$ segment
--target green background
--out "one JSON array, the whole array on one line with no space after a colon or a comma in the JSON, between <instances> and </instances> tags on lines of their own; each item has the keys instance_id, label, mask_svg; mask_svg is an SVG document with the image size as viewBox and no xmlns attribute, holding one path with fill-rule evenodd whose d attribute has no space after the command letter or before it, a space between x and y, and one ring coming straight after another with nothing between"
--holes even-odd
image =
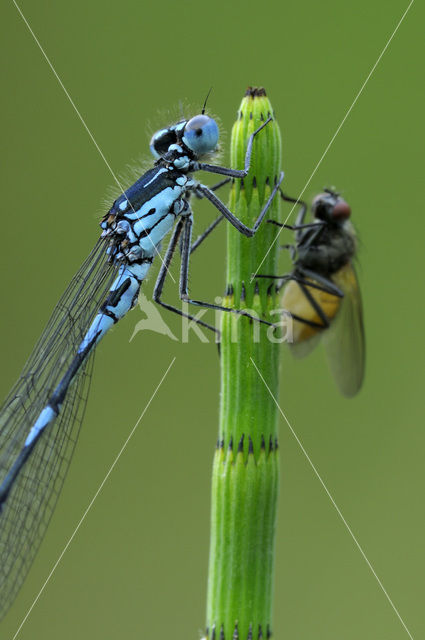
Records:
<instances>
[{"instance_id":1,"label":"green background","mask_svg":"<svg viewBox=\"0 0 425 640\"><path fill-rule=\"evenodd\" d=\"M423 8L416 1L307 189L309 199L325 185L335 184L350 202L360 239L359 274L364 301L367 338L367 371L363 391L351 402L338 396L320 347L306 362L294 362L283 348L281 405L414 638L424 637L424 451L422 358L423 204ZM147 331L129 340L142 311L137 307L99 347L88 410L74 459L50 528L22 591L0 628L1 638L11 638L173 357L175 364L19 635L21 639L199 638L204 624L208 550L210 473L218 419L219 362L214 344L201 344L194 334L187 345ZM230 128L247 84L266 86L284 135L285 190L295 196L302 189L408 4L404 1L240 2L55 2L22 0L22 9L115 172L147 151L150 132L169 122L182 99L198 111L209 86L213 86L209 107L221 119L226 163ZM103 198L113 180L11 1L1 8L2 108L2 277L1 386L4 396L15 380L59 295L97 238ZM280 429L282 471L277 548L274 637L295 640L396 640L408 637L283 420ZM191 292L211 300L224 289L225 229L221 228L192 261ZM208 203L195 203L198 231L215 215ZM179 321L164 315L175 334L180 335ZM150 298L154 279L152 275L143 292Z\"/></svg>"}]
</instances>

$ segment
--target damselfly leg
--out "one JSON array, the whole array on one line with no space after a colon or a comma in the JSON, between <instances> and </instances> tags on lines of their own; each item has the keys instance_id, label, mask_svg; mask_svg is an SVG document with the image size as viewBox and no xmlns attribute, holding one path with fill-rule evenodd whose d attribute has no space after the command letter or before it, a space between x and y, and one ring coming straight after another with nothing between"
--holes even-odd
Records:
<instances>
[{"instance_id":1,"label":"damselfly leg","mask_svg":"<svg viewBox=\"0 0 425 640\"><path fill-rule=\"evenodd\" d=\"M185 225L185 218L180 218L180 219L174 229L162 264L156 281L153 293L153 300L164 308L196 323L214 332L219 337L219 331L214 327L195 317L168 303L164 302L161 298L165 280L171 264L174 253ZM180 277L180 289L181 291L182 274ZM182 256L183 254L183 246L182 248Z\"/></svg>"},{"instance_id":2,"label":"damselfly leg","mask_svg":"<svg viewBox=\"0 0 425 640\"><path fill-rule=\"evenodd\" d=\"M219 224L221 222L225 219L223 215L221 215L213 221L198 237L192 245L190 251L191 255L199 246ZM210 187L210 191L215 191L227 184L231 182L232 178L229 177L225 179ZM202 199L206 196L202 192L198 192L195 188L194 194L198 199Z\"/></svg>"},{"instance_id":3,"label":"damselfly leg","mask_svg":"<svg viewBox=\"0 0 425 640\"><path fill-rule=\"evenodd\" d=\"M267 325L272 327L272 323L254 316L247 311L230 308L211 303L190 299L188 293L188 279L190 255L206 238L218 224L222 218L217 218L197 240L191 247L191 234L193 223L193 216L191 212L183 218L181 218L176 226L171 239L154 288L153 297L154 301L166 309L191 320L202 326L211 330L219 337L220 333L216 328L170 304L163 301L161 298L167 274L178 242L181 236L182 241L180 246L181 252L180 278L179 289L180 299L190 304L213 310L228 312L244 316L253 320Z\"/></svg>"},{"instance_id":4,"label":"damselfly leg","mask_svg":"<svg viewBox=\"0 0 425 640\"><path fill-rule=\"evenodd\" d=\"M216 228L219 224L221 222L225 219L224 216L221 215L217 218L202 232L191 246L190 250L190 254L192 254Z\"/></svg>"},{"instance_id":5,"label":"damselfly leg","mask_svg":"<svg viewBox=\"0 0 425 640\"><path fill-rule=\"evenodd\" d=\"M198 188L204 195L221 213L239 232L248 237L254 236L258 229L272 203L277 192L284 178L284 174L282 171L267 201L252 227L246 225L226 207L222 201L218 199L212 191L206 185L198 185Z\"/></svg>"}]
</instances>

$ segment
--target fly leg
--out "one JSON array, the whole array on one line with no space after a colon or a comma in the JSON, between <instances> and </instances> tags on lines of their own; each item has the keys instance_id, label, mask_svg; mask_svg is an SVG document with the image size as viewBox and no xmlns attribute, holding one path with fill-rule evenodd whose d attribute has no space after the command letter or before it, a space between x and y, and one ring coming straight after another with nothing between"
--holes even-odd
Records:
<instances>
[{"instance_id":1,"label":"fly leg","mask_svg":"<svg viewBox=\"0 0 425 640\"><path fill-rule=\"evenodd\" d=\"M307 204L302 200L296 199L286 195L280 188L279 190L282 201L283 200L300 206L300 210L298 214L294 225L290 225L285 223L281 223L275 220L267 220L267 222L275 225L281 228L285 228L296 232L295 235L297 243L301 243L305 234L304 230L311 229L320 229L326 224L323 222L317 222L305 223L305 220L307 212ZM314 234L314 238L316 238L316 234Z\"/></svg>"},{"instance_id":2,"label":"fly leg","mask_svg":"<svg viewBox=\"0 0 425 640\"><path fill-rule=\"evenodd\" d=\"M293 315L294 318L305 324L316 326L318 326L323 329L329 328L330 324L329 319L318 302L317 302L303 282L298 282L299 286L315 311L323 324L317 323L313 323L309 321L304 318Z\"/></svg>"},{"instance_id":3,"label":"fly leg","mask_svg":"<svg viewBox=\"0 0 425 640\"><path fill-rule=\"evenodd\" d=\"M313 280L322 285L323 289L322 290L332 295L342 298L344 297L344 293L329 279L309 269L299 266L297 266L297 271L304 277L310 279L305 283L314 288L321 288L316 285L314 287L310 280Z\"/></svg>"},{"instance_id":4,"label":"fly leg","mask_svg":"<svg viewBox=\"0 0 425 640\"><path fill-rule=\"evenodd\" d=\"M326 315L319 303L314 297L309 290L311 288L342 298L344 294L331 280L310 270L297 267L296 271L286 275L280 276L257 274L256 278L267 278L279 280L278 290L287 282L291 280L297 282L300 288L312 307L316 312L322 323L318 323L306 319L294 314L290 314L294 319L310 326L325 329L329 327L330 323L329 319Z\"/></svg>"},{"instance_id":5,"label":"fly leg","mask_svg":"<svg viewBox=\"0 0 425 640\"><path fill-rule=\"evenodd\" d=\"M344 293L329 280L311 271L306 272L297 266L297 273L292 273L281 276L277 275L261 274L255 275L255 278L262 278L275 279L283 282L279 287L280 289L282 285L291 280L295 281L300 284L303 284L311 288L319 290L338 297L343 297ZM317 282L312 282L309 278L314 276L314 277ZM301 277L298 273L306 275L306 278ZM292 247L292 244L287 246ZM322 284L318 284L319 281Z\"/></svg>"},{"instance_id":6,"label":"fly leg","mask_svg":"<svg viewBox=\"0 0 425 640\"><path fill-rule=\"evenodd\" d=\"M297 216L295 225L288 225L271 219L266 222L276 225L281 228L289 229L295 232L296 245L291 244L281 245L281 249L289 249L291 259L294 263L296 256L297 248L302 245L304 249L314 243L327 223L321 221L317 222L305 223L305 218L307 211L307 206L305 202L300 200L297 200L286 195L280 189L280 195L283 200L299 204L301 208ZM314 230L311 232L308 230Z\"/></svg>"}]
</instances>

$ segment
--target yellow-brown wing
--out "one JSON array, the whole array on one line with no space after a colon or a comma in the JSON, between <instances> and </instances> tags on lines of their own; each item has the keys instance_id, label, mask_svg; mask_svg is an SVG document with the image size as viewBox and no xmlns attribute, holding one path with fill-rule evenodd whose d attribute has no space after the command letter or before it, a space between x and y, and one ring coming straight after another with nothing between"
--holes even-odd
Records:
<instances>
[{"instance_id":1,"label":"yellow-brown wing","mask_svg":"<svg viewBox=\"0 0 425 640\"><path fill-rule=\"evenodd\" d=\"M323 324L321 319L316 310L298 283L294 281L289 281L284 290L282 301L282 307L294 315L319 325ZM306 356L312 351L319 341L325 329L315 327L295 319L293 319L292 326L292 337L293 341L290 345L293 356L300 358ZM312 297L324 312L330 322L334 319L341 305L341 298L334 295L306 285L304 285Z\"/></svg>"},{"instance_id":2,"label":"yellow-brown wing","mask_svg":"<svg viewBox=\"0 0 425 640\"><path fill-rule=\"evenodd\" d=\"M352 397L359 391L364 377L365 361L365 340L361 296L357 278L353 265L349 263L332 276L333 282L343 291L344 295L339 312L328 330L323 334L323 341L327 355L330 368L337 385L342 394L347 397Z\"/></svg>"}]
</instances>

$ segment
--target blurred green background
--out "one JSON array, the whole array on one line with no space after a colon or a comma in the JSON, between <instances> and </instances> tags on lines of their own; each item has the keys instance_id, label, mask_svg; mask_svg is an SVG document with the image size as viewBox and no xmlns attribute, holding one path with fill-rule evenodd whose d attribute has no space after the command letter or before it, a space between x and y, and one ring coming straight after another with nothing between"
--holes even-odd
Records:
<instances>
[{"instance_id":1,"label":"blurred green background","mask_svg":"<svg viewBox=\"0 0 425 640\"><path fill-rule=\"evenodd\" d=\"M340 397L329 374L322 348L304 362L294 362L283 348L281 405L415 639L424 636L424 462L422 326L423 234L418 231L423 218L423 7L416 1L306 191L309 199L325 185L336 185L350 202L361 242L359 274L364 299L368 354L365 386L351 402ZM74 459L50 528L22 591L1 626L0 637L11 638L173 357L175 364L19 635L22 640L32 639L199 638L204 625L208 551L210 472L218 418L219 364L215 345L201 343L194 334L187 345L151 332L141 332L130 342L135 324L144 317L137 307L98 348L89 406ZM342 2L179 2L23 1L20 6L115 172L146 152L151 131L165 124L182 99L197 111L211 85L210 110L221 118L226 162L230 128L247 84L266 86L282 130L286 192L297 195L310 175L408 4L402 0ZM12 2L4 2L1 10L2 90L2 363L1 388L4 396L14 382L59 295L96 240L104 196L113 179L42 56ZM282 476L278 527L274 629L276 638L296 640L401 640L408 637L283 420L280 429ZM224 287L225 231L223 227L192 260L191 291L211 301ZM206 203L195 203L199 231L216 215ZM164 316L175 333L180 336L179 320ZM143 292L150 298L154 279L152 275Z\"/></svg>"}]
</instances>

